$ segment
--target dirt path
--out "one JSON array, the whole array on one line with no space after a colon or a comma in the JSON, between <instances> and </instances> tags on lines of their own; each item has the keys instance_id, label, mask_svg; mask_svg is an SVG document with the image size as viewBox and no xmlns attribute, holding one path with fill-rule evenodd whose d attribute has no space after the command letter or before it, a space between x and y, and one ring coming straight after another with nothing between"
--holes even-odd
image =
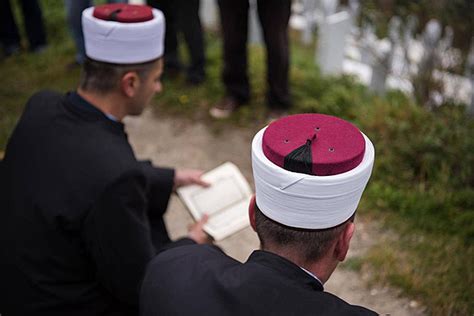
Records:
<instances>
[{"instance_id":1,"label":"dirt path","mask_svg":"<svg viewBox=\"0 0 474 316\"><path fill-rule=\"evenodd\" d=\"M250 145L254 132L246 129L231 128L217 135L209 130L204 124L175 118L162 118L158 119L149 110L139 117L125 120L130 141L139 159L150 159L156 164L163 166L194 168L209 170L226 161L232 161L238 166L253 186L251 169L250 152ZM368 287L366 281L368 277L355 272L338 268L325 286L326 290L342 298L352 304L362 305L372 309L383 315L423 315L423 308L415 301L403 298L399 298L395 290L385 287ZM249 227L223 241L218 244L231 256L241 261L245 261L251 252L259 246L256 235ZM193 221L178 198L173 197L169 206L166 218L167 223L172 239L185 235L187 225ZM351 245L349 256L360 256L377 239L374 235L378 232L372 223L365 222L363 218L358 218L357 231Z\"/></svg>"}]
</instances>

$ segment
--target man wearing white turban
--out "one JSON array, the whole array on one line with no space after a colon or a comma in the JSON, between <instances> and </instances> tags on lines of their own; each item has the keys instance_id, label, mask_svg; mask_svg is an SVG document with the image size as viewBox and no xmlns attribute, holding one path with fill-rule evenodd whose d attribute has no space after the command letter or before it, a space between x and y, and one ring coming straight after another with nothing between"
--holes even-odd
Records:
<instances>
[{"instance_id":1,"label":"man wearing white turban","mask_svg":"<svg viewBox=\"0 0 474 316\"><path fill-rule=\"evenodd\" d=\"M200 222L191 229L187 237L171 244L162 217L173 189L188 184L207 185L200 179L201 171L157 168L150 163L137 161L127 138L122 120L127 115L139 115L161 87L164 22L163 13L150 7L119 4L110 4L87 9L82 13L87 57L78 89L65 95L50 91L39 92L30 99L9 141L0 170L0 311L1 315L69 315L137 315L139 287L147 264L157 252L167 247L207 241Z\"/></svg>"}]
</instances>

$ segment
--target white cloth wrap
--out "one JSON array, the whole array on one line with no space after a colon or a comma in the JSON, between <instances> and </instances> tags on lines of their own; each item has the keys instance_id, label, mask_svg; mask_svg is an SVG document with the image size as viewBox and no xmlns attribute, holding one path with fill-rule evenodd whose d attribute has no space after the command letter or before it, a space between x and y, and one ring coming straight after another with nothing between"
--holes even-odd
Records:
<instances>
[{"instance_id":1,"label":"white cloth wrap","mask_svg":"<svg viewBox=\"0 0 474 316\"><path fill-rule=\"evenodd\" d=\"M268 217L284 225L297 228L312 229L322 229L334 227L344 222L351 217L357 208L359 201L371 175L375 156L374 146L366 135L362 134L366 144L365 154L361 163L355 168L344 173L328 176L316 176L288 171L274 164L263 154L262 141L266 126L256 134L252 142L252 163L256 192L256 202L260 210Z\"/></svg>"},{"instance_id":2,"label":"white cloth wrap","mask_svg":"<svg viewBox=\"0 0 474 316\"><path fill-rule=\"evenodd\" d=\"M154 18L150 21L133 23L124 23L113 21L107 21L96 18L93 15L94 6L84 10L82 14L82 21L86 53L88 57L94 60L104 62L122 64L130 64L141 63L151 61L163 55L164 47L164 41L165 21L162 12L156 9L152 9Z\"/></svg>"}]
</instances>

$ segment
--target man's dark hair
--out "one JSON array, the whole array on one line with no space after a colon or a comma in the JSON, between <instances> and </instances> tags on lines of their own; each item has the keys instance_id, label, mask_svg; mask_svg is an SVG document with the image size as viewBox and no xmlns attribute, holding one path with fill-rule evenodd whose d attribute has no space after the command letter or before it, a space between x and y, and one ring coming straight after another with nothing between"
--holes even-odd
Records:
<instances>
[{"instance_id":1,"label":"man's dark hair","mask_svg":"<svg viewBox=\"0 0 474 316\"><path fill-rule=\"evenodd\" d=\"M117 88L121 77L128 72L135 71L141 79L146 79L153 65L158 59L143 63L133 64L118 64L102 62L97 61L87 58L84 63L81 73L79 87L86 91L91 91L103 94L110 92Z\"/></svg>"},{"instance_id":2,"label":"man's dark hair","mask_svg":"<svg viewBox=\"0 0 474 316\"><path fill-rule=\"evenodd\" d=\"M328 250L331 244L340 234L343 230L347 222L354 220L355 214L349 219L338 226L326 229L306 229L290 227L279 223L269 218L255 205L255 213L256 231L261 243L262 248L265 249L270 245L281 246L296 250L302 257L306 261L314 261L320 259Z\"/></svg>"}]
</instances>

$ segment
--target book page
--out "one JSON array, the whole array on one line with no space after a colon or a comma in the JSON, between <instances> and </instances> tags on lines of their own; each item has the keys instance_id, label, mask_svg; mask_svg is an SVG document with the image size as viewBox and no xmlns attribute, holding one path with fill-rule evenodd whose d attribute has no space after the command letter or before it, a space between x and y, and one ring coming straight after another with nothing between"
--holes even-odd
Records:
<instances>
[{"instance_id":1,"label":"book page","mask_svg":"<svg viewBox=\"0 0 474 316\"><path fill-rule=\"evenodd\" d=\"M205 214L209 214L209 220L204 229L208 233L216 240L222 239L249 225L248 216L248 206L252 193L249 184L234 164L228 162L204 174L202 178L211 184L209 188L205 188L195 185L184 187L178 189L178 194L195 219L198 220Z\"/></svg>"}]
</instances>

